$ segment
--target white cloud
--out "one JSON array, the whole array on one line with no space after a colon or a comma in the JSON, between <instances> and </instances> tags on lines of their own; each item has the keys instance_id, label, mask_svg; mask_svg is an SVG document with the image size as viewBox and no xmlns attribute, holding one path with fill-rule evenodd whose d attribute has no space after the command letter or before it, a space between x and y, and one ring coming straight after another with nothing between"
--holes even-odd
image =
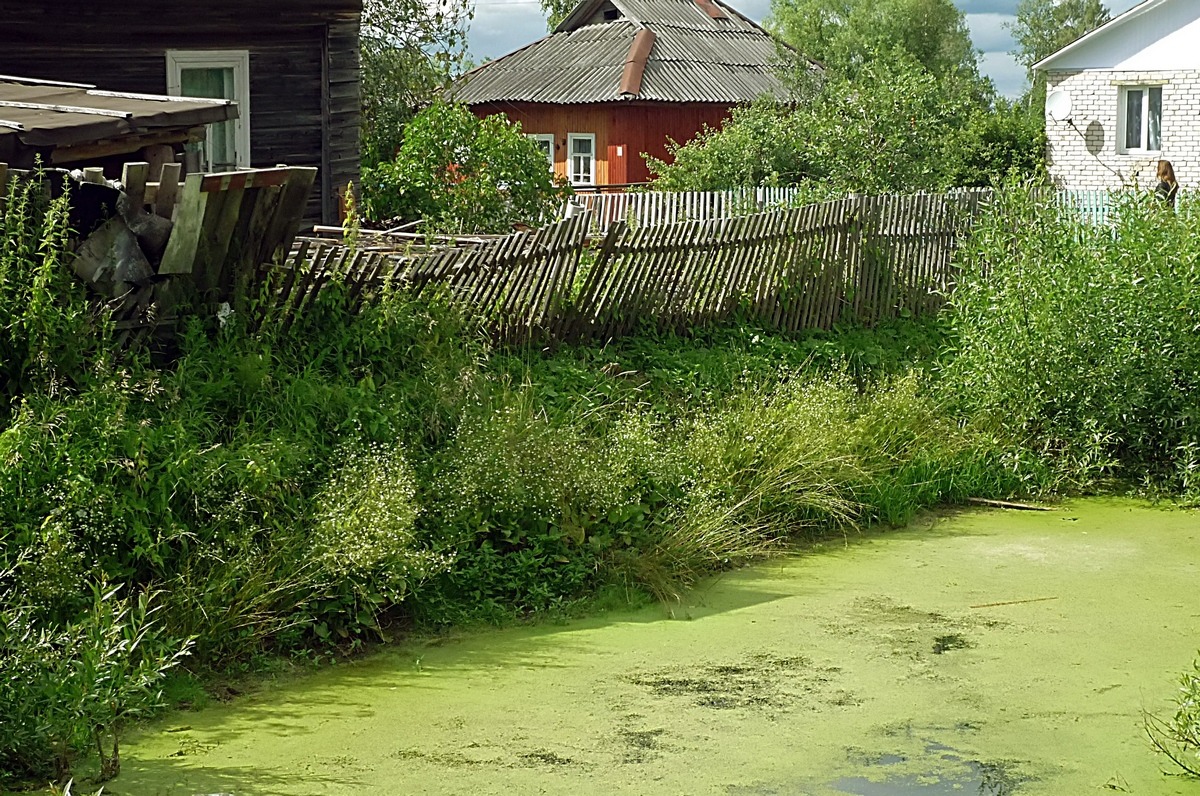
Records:
<instances>
[{"instance_id":1,"label":"white cloud","mask_svg":"<svg viewBox=\"0 0 1200 796\"><path fill-rule=\"evenodd\" d=\"M548 34L546 19L537 0L483 0L476 3L474 17L471 22L468 35L469 55L476 62L491 60L528 44Z\"/></svg>"},{"instance_id":2,"label":"white cloud","mask_svg":"<svg viewBox=\"0 0 1200 796\"><path fill-rule=\"evenodd\" d=\"M1026 88L1026 79L1025 68L1020 64L1007 52L985 52L981 57L979 65L981 71L992 79L998 92L1006 97L1013 98L1020 96Z\"/></svg>"},{"instance_id":3,"label":"white cloud","mask_svg":"<svg viewBox=\"0 0 1200 796\"><path fill-rule=\"evenodd\" d=\"M985 52L1006 52L1012 50L1014 46L1013 36L1005 26L1014 19L1011 15L991 13L966 14L966 19L970 32L972 40L976 48Z\"/></svg>"}]
</instances>

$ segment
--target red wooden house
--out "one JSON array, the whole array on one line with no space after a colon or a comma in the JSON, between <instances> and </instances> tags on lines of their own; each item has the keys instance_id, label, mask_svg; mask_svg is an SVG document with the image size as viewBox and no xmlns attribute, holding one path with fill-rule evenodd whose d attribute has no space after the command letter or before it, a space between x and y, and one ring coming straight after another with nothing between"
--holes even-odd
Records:
<instances>
[{"instance_id":1,"label":"red wooden house","mask_svg":"<svg viewBox=\"0 0 1200 796\"><path fill-rule=\"evenodd\" d=\"M455 84L451 95L481 116L503 113L543 145L555 171L578 188L618 186L648 181L650 175L642 153L668 160L667 141L687 142L706 125L719 126L733 107L767 94L781 98L787 94L778 74L780 46L765 30L719 0L585 0L548 36L467 73Z\"/></svg>"}]
</instances>

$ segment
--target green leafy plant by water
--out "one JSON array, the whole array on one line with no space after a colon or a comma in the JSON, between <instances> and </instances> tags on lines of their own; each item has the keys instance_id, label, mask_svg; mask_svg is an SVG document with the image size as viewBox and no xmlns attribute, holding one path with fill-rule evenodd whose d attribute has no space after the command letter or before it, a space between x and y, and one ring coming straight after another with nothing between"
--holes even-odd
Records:
<instances>
[{"instance_id":1,"label":"green leafy plant by water","mask_svg":"<svg viewBox=\"0 0 1200 796\"><path fill-rule=\"evenodd\" d=\"M1116 232L1091 232L1016 195L980 229L969 278L948 319L786 338L740 326L685 337L649 334L603 347L565 348L552 353L493 350L474 319L444 302L416 302L399 290L352 316L339 289L329 289L286 331L268 322L252 334L237 315L220 328L197 320L184 329L171 362L154 362L143 351L114 354L103 313L94 310L65 267L63 210L32 190L8 205L0 294L7 397L0 410L0 673L14 697L0 697L0 722L17 730L0 742L0 780L63 779L79 757L95 749L112 773L123 725L155 709L173 672L203 678L215 670L252 669L263 655L344 652L408 626L511 619L570 607L607 588L672 598L702 576L808 538L874 522L903 524L923 507L973 496L998 497L1133 472L1139 462L1161 457L1148 472L1153 482L1188 490L1191 405L1153 378L1188 385L1191 264L1183 244L1194 220L1133 204ZM1143 375L1104 352L1112 340L1148 367ZM1074 347L1057 323L1061 313L1090 338ZM1170 267L1143 264L1151 251L1168 253ZM1030 276L1034 259L1049 265Z\"/></svg>"},{"instance_id":2,"label":"green leafy plant by water","mask_svg":"<svg viewBox=\"0 0 1200 796\"><path fill-rule=\"evenodd\" d=\"M1148 195L1130 194L1116 204L1106 225L1084 224L1072 210L1057 207L1052 199L1010 186L973 236L964 277L953 295L950 318L958 345L944 376L945 394L963 413L1019 440L1021 445L1051 463L1066 483L1093 489L1112 479L1173 493L1197 495L1200 449L1197 400L1200 372L1200 256L1194 243L1200 231L1200 216L1187 201L1174 213Z\"/></svg>"}]
</instances>

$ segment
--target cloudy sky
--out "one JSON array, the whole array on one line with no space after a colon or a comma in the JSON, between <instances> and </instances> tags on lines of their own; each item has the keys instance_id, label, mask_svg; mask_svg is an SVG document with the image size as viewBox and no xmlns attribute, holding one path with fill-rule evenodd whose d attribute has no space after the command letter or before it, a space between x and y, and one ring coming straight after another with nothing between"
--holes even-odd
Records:
<instances>
[{"instance_id":1,"label":"cloudy sky","mask_svg":"<svg viewBox=\"0 0 1200 796\"><path fill-rule=\"evenodd\" d=\"M470 55L477 62L492 59L546 35L546 26L537 0L476 0L476 13L469 32ZM954 0L966 15L976 48L982 51L981 68L995 83L1000 91L1010 97L1020 94L1024 85L1024 69L1016 64L1009 52L1013 47L1012 37L1004 26L1012 20L1018 0ZM729 0L731 5L759 23L768 14L771 0ZM1109 0L1108 5L1114 16L1135 5L1140 0Z\"/></svg>"}]
</instances>

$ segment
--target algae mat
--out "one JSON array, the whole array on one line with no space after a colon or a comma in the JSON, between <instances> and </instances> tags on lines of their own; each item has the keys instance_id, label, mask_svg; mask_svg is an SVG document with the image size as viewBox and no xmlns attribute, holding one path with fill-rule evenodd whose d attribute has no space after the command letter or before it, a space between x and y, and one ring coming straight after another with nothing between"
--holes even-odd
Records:
<instances>
[{"instance_id":1,"label":"algae mat","mask_svg":"<svg viewBox=\"0 0 1200 796\"><path fill-rule=\"evenodd\" d=\"M1143 734L1142 711L1165 712L1200 643L1200 607L1196 595L1200 550L1200 514L1117 501L1068 502L1051 513L979 512L927 520L908 529L853 537L810 553L725 575L698 591L668 616L661 607L561 625L487 632L437 644L417 644L268 689L261 694L151 727L124 750L124 774L105 790L113 794L725 794L1074 796L1087 793L1200 794L1200 784L1167 775Z\"/></svg>"}]
</instances>

